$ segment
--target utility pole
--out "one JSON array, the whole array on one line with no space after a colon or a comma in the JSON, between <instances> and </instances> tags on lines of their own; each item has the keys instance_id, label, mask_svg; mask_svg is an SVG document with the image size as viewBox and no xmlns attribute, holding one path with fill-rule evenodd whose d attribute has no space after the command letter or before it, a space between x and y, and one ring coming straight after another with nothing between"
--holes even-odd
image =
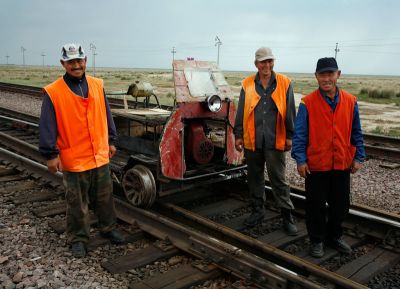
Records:
<instances>
[{"instance_id":1,"label":"utility pole","mask_svg":"<svg viewBox=\"0 0 400 289\"><path fill-rule=\"evenodd\" d=\"M174 61L174 54L177 52L174 46L171 51L172 55L173 63Z\"/></svg>"},{"instance_id":2,"label":"utility pole","mask_svg":"<svg viewBox=\"0 0 400 289\"><path fill-rule=\"evenodd\" d=\"M42 57L42 64L44 70L44 57L46 56L43 51L41 55Z\"/></svg>"},{"instance_id":3,"label":"utility pole","mask_svg":"<svg viewBox=\"0 0 400 289\"><path fill-rule=\"evenodd\" d=\"M9 61L8 60L10 56L9 56L7 52L6 58L6 62L7 66L9 65Z\"/></svg>"},{"instance_id":4,"label":"utility pole","mask_svg":"<svg viewBox=\"0 0 400 289\"><path fill-rule=\"evenodd\" d=\"M21 45L21 49L23 60L23 66L25 69L25 53L26 49L22 46Z\"/></svg>"},{"instance_id":5,"label":"utility pole","mask_svg":"<svg viewBox=\"0 0 400 289\"><path fill-rule=\"evenodd\" d=\"M337 53L341 50L339 49L338 48L338 43L336 43L335 54L335 60L337 56Z\"/></svg>"},{"instance_id":6,"label":"utility pole","mask_svg":"<svg viewBox=\"0 0 400 289\"><path fill-rule=\"evenodd\" d=\"M96 46L92 43L90 43L90 50L92 50L93 64L93 76L97 75L94 73L96 73L95 68L95 56L98 54L94 51L96 51Z\"/></svg>"},{"instance_id":7,"label":"utility pole","mask_svg":"<svg viewBox=\"0 0 400 289\"><path fill-rule=\"evenodd\" d=\"M222 43L218 36L217 37L216 35L215 40L216 41L215 46L219 47L218 48L217 60L217 64L219 67L219 59L220 51L220 47L222 44Z\"/></svg>"}]
</instances>

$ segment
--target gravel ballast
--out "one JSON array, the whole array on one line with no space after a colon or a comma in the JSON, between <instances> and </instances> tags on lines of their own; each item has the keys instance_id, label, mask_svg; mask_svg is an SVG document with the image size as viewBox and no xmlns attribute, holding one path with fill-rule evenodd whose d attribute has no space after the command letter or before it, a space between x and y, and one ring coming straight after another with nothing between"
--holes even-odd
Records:
<instances>
[{"instance_id":1,"label":"gravel ballast","mask_svg":"<svg viewBox=\"0 0 400 289\"><path fill-rule=\"evenodd\" d=\"M163 272L169 267L168 260L139 270L131 270L122 274L110 274L99 265L113 255L119 255L126 254L126 249L133 250L147 246L147 242L140 241L130 244L126 247L111 245L104 246L91 251L88 258L78 259L72 257L65 241L65 236L56 234L49 226L50 219L34 217L31 211L35 204L15 205L5 200L12 195L0 193L0 287L9 289L18 288L99 288L103 289L114 288L126 288L130 282L150 276L156 272ZM352 176L352 202L369 206L396 214L400 214L400 168L393 169L382 167L388 162L381 160L369 159L364 164L360 171ZM19 101L15 102L15 93L0 92L0 106L21 111L36 116L40 116L41 101L34 97L21 95L18 96ZM287 154L287 178L290 183L300 187L304 187L304 181L297 173L296 164ZM213 288L212 285L202 288ZM370 283L378 283L379 279ZM398 265L394 270L398 272ZM187 262L183 257L182 262Z\"/></svg>"}]
</instances>

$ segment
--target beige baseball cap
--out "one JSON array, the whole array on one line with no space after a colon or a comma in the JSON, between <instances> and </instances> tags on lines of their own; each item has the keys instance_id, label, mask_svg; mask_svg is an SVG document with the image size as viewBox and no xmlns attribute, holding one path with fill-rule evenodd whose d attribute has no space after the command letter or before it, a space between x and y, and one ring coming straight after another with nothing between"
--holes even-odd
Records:
<instances>
[{"instance_id":1,"label":"beige baseball cap","mask_svg":"<svg viewBox=\"0 0 400 289\"><path fill-rule=\"evenodd\" d=\"M255 53L255 61L263 61L268 59L272 59L275 60L275 58L272 52L271 48L265 47L260 47Z\"/></svg>"}]
</instances>

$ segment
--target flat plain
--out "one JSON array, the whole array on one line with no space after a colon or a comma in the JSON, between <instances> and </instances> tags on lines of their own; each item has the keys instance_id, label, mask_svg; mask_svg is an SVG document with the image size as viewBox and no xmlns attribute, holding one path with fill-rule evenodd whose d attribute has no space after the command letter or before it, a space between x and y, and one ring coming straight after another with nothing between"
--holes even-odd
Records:
<instances>
[{"instance_id":1,"label":"flat plain","mask_svg":"<svg viewBox=\"0 0 400 289\"><path fill-rule=\"evenodd\" d=\"M386 76L350 75L342 74L338 84L342 88L357 96L359 107L363 131L400 137L400 76ZM103 79L107 93L124 93L132 83L137 81L150 83L162 104L173 105L175 95L172 70L166 69L139 69L117 68L96 68L95 76ZM0 81L5 82L29 85L42 87L63 75L64 71L62 67L48 66L34 66L0 65ZM291 77L296 97L296 103L299 103L301 97L317 88L317 83L312 73L307 74L299 73L283 73ZM231 88L233 100L237 101L241 87L241 81L247 76L255 72L224 71L225 77ZM93 75L92 67L88 66L87 73Z\"/></svg>"}]
</instances>

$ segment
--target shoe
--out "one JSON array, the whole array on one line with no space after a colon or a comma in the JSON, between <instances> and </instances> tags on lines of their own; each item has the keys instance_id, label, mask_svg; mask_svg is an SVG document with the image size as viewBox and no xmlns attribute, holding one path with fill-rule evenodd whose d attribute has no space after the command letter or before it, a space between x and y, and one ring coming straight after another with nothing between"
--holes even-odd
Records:
<instances>
[{"instance_id":1,"label":"shoe","mask_svg":"<svg viewBox=\"0 0 400 289\"><path fill-rule=\"evenodd\" d=\"M323 243L321 242L317 242L315 243L311 243L310 248L310 254L312 257L319 258L323 257L324 253Z\"/></svg>"},{"instance_id":2,"label":"shoe","mask_svg":"<svg viewBox=\"0 0 400 289\"><path fill-rule=\"evenodd\" d=\"M112 243L117 244L122 244L126 242L125 238L121 233L114 229L108 232L101 232L101 235L106 238L110 240Z\"/></svg>"},{"instance_id":3,"label":"shoe","mask_svg":"<svg viewBox=\"0 0 400 289\"><path fill-rule=\"evenodd\" d=\"M347 244L343 238L344 237L340 237L336 239L332 239L327 242L328 244L329 245L338 251L345 254L350 254L352 253L352 249L351 246Z\"/></svg>"},{"instance_id":4,"label":"shoe","mask_svg":"<svg viewBox=\"0 0 400 289\"><path fill-rule=\"evenodd\" d=\"M86 244L83 242L77 241L79 242L77 242L72 243L71 249L73 257L80 258L85 257L87 253Z\"/></svg>"},{"instance_id":5,"label":"shoe","mask_svg":"<svg viewBox=\"0 0 400 289\"><path fill-rule=\"evenodd\" d=\"M250 216L245 219L243 224L249 227L253 227L262 222L265 216L265 212L264 208L258 208L260 209L253 210L253 211Z\"/></svg>"},{"instance_id":6,"label":"shoe","mask_svg":"<svg viewBox=\"0 0 400 289\"><path fill-rule=\"evenodd\" d=\"M291 236L295 236L298 234L298 230L295 224L294 225L294 220L290 209L286 209L282 208L281 211L281 213L283 221L283 228L287 235Z\"/></svg>"}]
</instances>

